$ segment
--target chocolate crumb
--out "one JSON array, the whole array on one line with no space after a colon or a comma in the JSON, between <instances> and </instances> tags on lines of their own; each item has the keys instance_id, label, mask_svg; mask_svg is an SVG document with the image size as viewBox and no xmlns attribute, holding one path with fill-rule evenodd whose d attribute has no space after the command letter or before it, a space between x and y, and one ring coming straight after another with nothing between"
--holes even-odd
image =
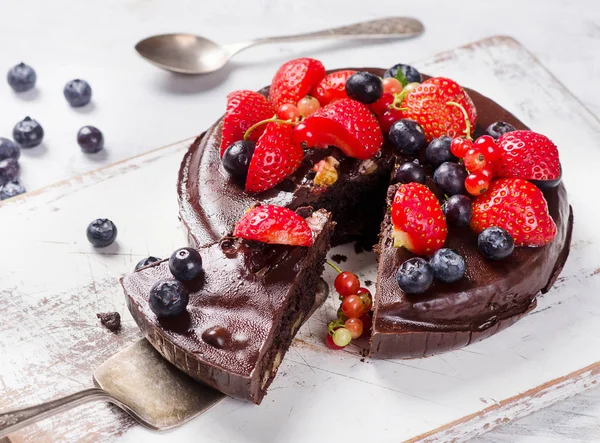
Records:
<instances>
[{"instance_id":1,"label":"chocolate crumb","mask_svg":"<svg viewBox=\"0 0 600 443\"><path fill-rule=\"evenodd\" d=\"M365 280L365 284L367 287L371 287L373 285L373 281L369 280Z\"/></svg>"},{"instance_id":2,"label":"chocolate crumb","mask_svg":"<svg viewBox=\"0 0 600 443\"><path fill-rule=\"evenodd\" d=\"M365 358L364 357L359 360L364 363L365 362Z\"/></svg>"},{"instance_id":3,"label":"chocolate crumb","mask_svg":"<svg viewBox=\"0 0 600 443\"><path fill-rule=\"evenodd\" d=\"M340 264L347 261L347 257L345 255L341 254L334 254L331 258L335 263Z\"/></svg>"},{"instance_id":4,"label":"chocolate crumb","mask_svg":"<svg viewBox=\"0 0 600 443\"><path fill-rule=\"evenodd\" d=\"M121 320L119 312L109 312L107 313L97 313L96 315L100 320L102 325L108 329L113 332L117 332L121 327Z\"/></svg>"}]
</instances>

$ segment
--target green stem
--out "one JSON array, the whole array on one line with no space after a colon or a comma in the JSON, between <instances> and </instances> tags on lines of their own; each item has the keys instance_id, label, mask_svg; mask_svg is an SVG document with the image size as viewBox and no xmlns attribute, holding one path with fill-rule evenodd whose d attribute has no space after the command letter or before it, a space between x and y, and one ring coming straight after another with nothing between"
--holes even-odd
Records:
<instances>
[{"instance_id":1,"label":"green stem","mask_svg":"<svg viewBox=\"0 0 600 443\"><path fill-rule=\"evenodd\" d=\"M468 114L464 107L458 103L453 101L449 101L445 104L457 107L461 110L465 119L466 126L465 133L467 139L472 140L470 133L471 131L471 127Z\"/></svg>"},{"instance_id":2,"label":"green stem","mask_svg":"<svg viewBox=\"0 0 600 443\"><path fill-rule=\"evenodd\" d=\"M338 266L331 262L332 261L327 260L326 263L339 273L341 273L343 272Z\"/></svg>"},{"instance_id":3,"label":"green stem","mask_svg":"<svg viewBox=\"0 0 600 443\"><path fill-rule=\"evenodd\" d=\"M266 124L273 122L293 126L297 126L298 122L295 122L291 120L284 120L278 119L276 115L271 118L264 120L258 122L251 126L244 134L243 140L247 140L252 132L259 127Z\"/></svg>"}]
</instances>

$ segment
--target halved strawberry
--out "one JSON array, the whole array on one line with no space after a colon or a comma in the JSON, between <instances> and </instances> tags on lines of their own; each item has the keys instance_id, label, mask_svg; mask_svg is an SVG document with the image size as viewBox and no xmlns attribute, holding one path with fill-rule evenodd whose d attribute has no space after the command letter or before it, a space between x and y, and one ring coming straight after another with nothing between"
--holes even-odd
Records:
<instances>
[{"instance_id":1,"label":"halved strawberry","mask_svg":"<svg viewBox=\"0 0 600 443\"><path fill-rule=\"evenodd\" d=\"M272 244L279 244L297 246L311 246L314 241L312 231L305 219L289 209L283 207L272 205L258 206L246 212L238 222L235 227L233 235L247 240L252 240Z\"/></svg>"},{"instance_id":2,"label":"halved strawberry","mask_svg":"<svg viewBox=\"0 0 600 443\"><path fill-rule=\"evenodd\" d=\"M325 76L326 72L322 63L316 59L306 58L300 58L286 62L280 67L276 73L271 83L269 95L269 98L276 108L285 103L290 103L296 105L300 99L307 95L320 80Z\"/></svg>"},{"instance_id":3,"label":"halved strawberry","mask_svg":"<svg viewBox=\"0 0 600 443\"><path fill-rule=\"evenodd\" d=\"M396 192L391 209L392 215L394 247L404 247L415 254L420 255L430 254L443 247L447 236L447 224L439 201L433 193L427 186L417 183L401 184Z\"/></svg>"},{"instance_id":4,"label":"halved strawberry","mask_svg":"<svg viewBox=\"0 0 600 443\"><path fill-rule=\"evenodd\" d=\"M321 105L324 106L334 101L346 98L348 98L345 89L347 79L357 71L351 70L343 70L334 72L326 76L315 86L311 92L311 95L318 99Z\"/></svg>"},{"instance_id":5,"label":"halved strawberry","mask_svg":"<svg viewBox=\"0 0 600 443\"><path fill-rule=\"evenodd\" d=\"M248 90L238 90L227 95L227 107L223 122L222 136L220 148L220 156L222 156L227 147L233 143L242 140L245 132L253 125L258 122L272 117L276 112L276 110L266 97L257 92ZM254 141L258 139L264 130L263 126L254 131L249 138Z\"/></svg>"},{"instance_id":6,"label":"halved strawberry","mask_svg":"<svg viewBox=\"0 0 600 443\"><path fill-rule=\"evenodd\" d=\"M292 143L292 126L274 122L268 123L264 132L258 140L250 163L247 177L245 187L246 192L251 192L256 193L264 191L273 187L282 181L299 167L304 157L304 152L300 147Z\"/></svg>"},{"instance_id":7,"label":"halved strawberry","mask_svg":"<svg viewBox=\"0 0 600 443\"><path fill-rule=\"evenodd\" d=\"M516 246L526 246L537 247L545 245L554 239L556 235L556 226L548 211L547 203L542 192L533 184L525 180L517 178L505 178L492 181L489 190L484 194L475 198L472 207L473 212L471 222L471 227L477 234L489 227L495 226L505 229L513 238Z\"/></svg>"},{"instance_id":8,"label":"halved strawberry","mask_svg":"<svg viewBox=\"0 0 600 443\"><path fill-rule=\"evenodd\" d=\"M374 115L366 105L350 99L343 99L334 102L318 110L309 116L296 127L293 132L294 143L300 146L323 148L333 145L341 149L347 156L359 159L367 159L373 157L381 148L383 144L383 136L377 120Z\"/></svg>"},{"instance_id":9,"label":"halved strawberry","mask_svg":"<svg viewBox=\"0 0 600 443\"><path fill-rule=\"evenodd\" d=\"M561 174L561 170L557 146L545 136L536 132L525 130L519 130L506 133L496 141L502 152L500 159L494 163L495 175L501 177L515 177L530 180L539 180L550 181L558 179Z\"/></svg>"},{"instance_id":10,"label":"halved strawberry","mask_svg":"<svg viewBox=\"0 0 600 443\"><path fill-rule=\"evenodd\" d=\"M428 142L443 135L447 135L451 137L457 137L466 135L466 121L465 116L460 108L454 105L448 104L448 102L456 103L463 107L468 116L471 132L475 129L477 114L475 107L471 99L463 88L451 79L440 77L436 77L425 81L408 93L400 106L405 109L402 116L416 121L423 127Z\"/></svg>"}]
</instances>

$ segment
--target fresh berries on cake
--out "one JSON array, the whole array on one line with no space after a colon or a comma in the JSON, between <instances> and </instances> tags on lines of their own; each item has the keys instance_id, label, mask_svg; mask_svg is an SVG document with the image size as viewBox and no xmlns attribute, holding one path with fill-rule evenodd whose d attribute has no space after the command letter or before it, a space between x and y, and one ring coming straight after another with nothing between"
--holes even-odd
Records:
<instances>
[{"instance_id":1,"label":"fresh berries on cake","mask_svg":"<svg viewBox=\"0 0 600 443\"><path fill-rule=\"evenodd\" d=\"M400 154L411 155L416 156L421 149L425 147L426 143L426 139L423 128L415 121L408 119L402 119L395 122L391 127L389 131L389 137L392 143Z\"/></svg>"},{"instance_id":2,"label":"fresh berries on cake","mask_svg":"<svg viewBox=\"0 0 600 443\"><path fill-rule=\"evenodd\" d=\"M557 228L548 211L548 205L541 190L530 182L517 178L504 178L492 181L489 190L484 194L474 199L473 204L473 214L471 222L472 229L478 234L487 228L495 226L506 230L513 238L516 246L539 247L551 242L557 234Z\"/></svg>"},{"instance_id":3,"label":"fresh berries on cake","mask_svg":"<svg viewBox=\"0 0 600 443\"><path fill-rule=\"evenodd\" d=\"M320 103L322 107L334 101L348 98L345 87L349 77L353 75L356 71L352 70L344 70L340 71L337 71L327 75L313 88L311 95L314 96Z\"/></svg>"},{"instance_id":4,"label":"fresh berries on cake","mask_svg":"<svg viewBox=\"0 0 600 443\"><path fill-rule=\"evenodd\" d=\"M417 183L401 184L396 192L392 205L392 221L394 230L393 235L395 247L404 247L415 254L420 255L430 254L444 246L447 234L447 227L445 218L439 201L427 186Z\"/></svg>"},{"instance_id":5,"label":"fresh berries on cake","mask_svg":"<svg viewBox=\"0 0 600 443\"><path fill-rule=\"evenodd\" d=\"M276 73L271 83L269 94L269 98L275 107L278 107L285 103L296 104L312 90L326 75L325 69L323 65L320 61L310 58L299 58L288 62L282 65Z\"/></svg>"},{"instance_id":6,"label":"fresh berries on cake","mask_svg":"<svg viewBox=\"0 0 600 443\"><path fill-rule=\"evenodd\" d=\"M392 179L392 183L419 183L424 184L425 182L426 176L424 168L419 164L418 160L411 162L405 162L400 165L396 170Z\"/></svg>"},{"instance_id":7,"label":"fresh berries on cake","mask_svg":"<svg viewBox=\"0 0 600 443\"><path fill-rule=\"evenodd\" d=\"M381 78L369 72L359 71L350 76L346 82L345 88L347 96L350 98L365 104L372 104L378 101L381 97L383 93L383 84Z\"/></svg>"},{"instance_id":8,"label":"fresh berries on cake","mask_svg":"<svg viewBox=\"0 0 600 443\"><path fill-rule=\"evenodd\" d=\"M283 207L272 205L262 205L254 208L245 213L237 223L235 227L233 235L248 240L252 240L272 244L278 244L296 246L311 246L313 243L313 235L312 230L304 218L289 209Z\"/></svg>"}]
</instances>

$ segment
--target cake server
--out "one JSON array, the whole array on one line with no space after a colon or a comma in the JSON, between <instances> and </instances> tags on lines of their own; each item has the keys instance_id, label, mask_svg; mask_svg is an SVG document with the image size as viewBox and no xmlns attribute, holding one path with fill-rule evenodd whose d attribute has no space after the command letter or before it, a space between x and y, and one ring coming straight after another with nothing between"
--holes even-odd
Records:
<instances>
[{"instance_id":1,"label":"cake server","mask_svg":"<svg viewBox=\"0 0 600 443\"><path fill-rule=\"evenodd\" d=\"M319 39L337 40L362 39L406 39L420 36L424 31L424 26L420 21L413 18L403 17L391 17L382 19L367 21L345 26L314 32L284 36L261 38L244 42L221 45L206 38L190 34L177 33L152 36L138 42L135 48L141 56L158 67L172 72L188 74L204 74L216 71L224 67L231 58L239 52L253 46L268 43L294 42Z\"/></svg>"}]
</instances>

